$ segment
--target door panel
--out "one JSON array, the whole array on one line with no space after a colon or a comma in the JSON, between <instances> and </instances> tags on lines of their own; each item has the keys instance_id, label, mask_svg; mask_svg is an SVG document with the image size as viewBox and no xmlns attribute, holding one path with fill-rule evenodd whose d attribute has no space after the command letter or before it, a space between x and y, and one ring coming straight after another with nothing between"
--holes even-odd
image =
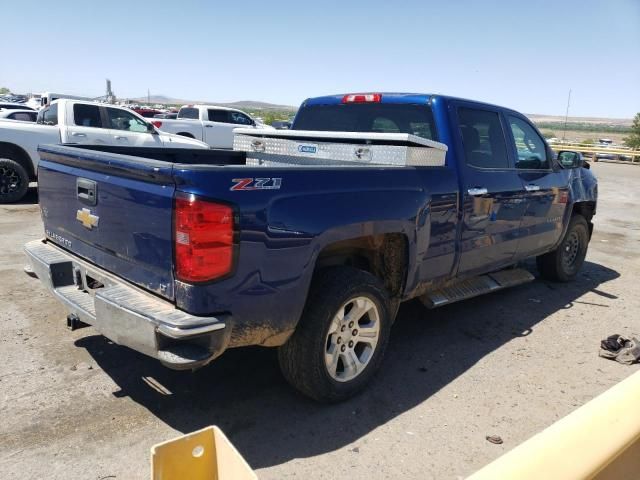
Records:
<instances>
[{"instance_id":1,"label":"door panel","mask_svg":"<svg viewBox=\"0 0 640 480\"><path fill-rule=\"evenodd\" d=\"M512 262L516 253L521 232L521 221L525 211L526 202L522 194L522 182L512 170L490 172L474 173L472 182L464 182L462 229L458 273L479 273L493 270ZM486 194L472 195L468 192L478 188L486 189Z\"/></svg>"},{"instance_id":2,"label":"door panel","mask_svg":"<svg viewBox=\"0 0 640 480\"><path fill-rule=\"evenodd\" d=\"M237 126L229 123L228 111L223 109L207 109L207 120L203 120L204 141L211 146L217 148L233 148L233 130Z\"/></svg>"},{"instance_id":3,"label":"door panel","mask_svg":"<svg viewBox=\"0 0 640 480\"><path fill-rule=\"evenodd\" d=\"M66 131L67 135L66 141L70 143L87 144L112 144L113 140L109 129L105 127L100 111L99 105L90 105L78 103L73 105L67 117L67 127Z\"/></svg>"},{"instance_id":4,"label":"door panel","mask_svg":"<svg viewBox=\"0 0 640 480\"><path fill-rule=\"evenodd\" d=\"M524 186L524 193L527 204L521 227L522 235L518 246L517 259L525 258L547 250L556 244L562 234L564 216L566 211L568 195L568 176L565 170L553 171L551 154L542 137L532 125L523 117L509 114L507 119L511 148L514 155L516 168Z\"/></svg>"},{"instance_id":5,"label":"door panel","mask_svg":"<svg viewBox=\"0 0 640 480\"><path fill-rule=\"evenodd\" d=\"M520 176L524 182L527 205L522 224L522 236L519 243L517 257L519 259L528 257L540 252L548 250L558 242L563 231L563 222L567 207L568 189L565 170L558 172L521 172Z\"/></svg>"},{"instance_id":6,"label":"door panel","mask_svg":"<svg viewBox=\"0 0 640 480\"><path fill-rule=\"evenodd\" d=\"M148 133L126 131L112 130L113 137L116 145L124 145L142 147L162 147L163 145L159 135Z\"/></svg>"},{"instance_id":7,"label":"door panel","mask_svg":"<svg viewBox=\"0 0 640 480\"><path fill-rule=\"evenodd\" d=\"M463 153L459 166L461 176L462 216L460 256L457 274L477 274L497 269L513 262L517 250L521 222L526 206L521 178L512 166L507 147L502 116L499 110L476 106L471 103L459 102L455 111L459 127L458 138L458 148Z\"/></svg>"},{"instance_id":8,"label":"door panel","mask_svg":"<svg viewBox=\"0 0 640 480\"><path fill-rule=\"evenodd\" d=\"M233 148L234 128L248 128L255 127L254 122L243 113L231 110L211 109L207 110L208 120L203 121L205 140L209 145L218 148Z\"/></svg>"},{"instance_id":9,"label":"door panel","mask_svg":"<svg viewBox=\"0 0 640 480\"><path fill-rule=\"evenodd\" d=\"M238 126L220 122L204 121L203 124L204 130L205 142L211 146L217 148L233 148L233 129Z\"/></svg>"}]
</instances>

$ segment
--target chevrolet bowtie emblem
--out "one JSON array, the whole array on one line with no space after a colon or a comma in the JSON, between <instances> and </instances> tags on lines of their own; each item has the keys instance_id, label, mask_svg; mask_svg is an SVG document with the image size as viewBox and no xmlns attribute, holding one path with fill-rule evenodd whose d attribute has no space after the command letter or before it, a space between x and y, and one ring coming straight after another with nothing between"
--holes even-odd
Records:
<instances>
[{"instance_id":1,"label":"chevrolet bowtie emblem","mask_svg":"<svg viewBox=\"0 0 640 480\"><path fill-rule=\"evenodd\" d=\"M86 208L83 208L78 210L76 215L76 219L82 223L82 225L90 230L94 227L98 227L99 218L97 215L93 215L90 210Z\"/></svg>"}]
</instances>

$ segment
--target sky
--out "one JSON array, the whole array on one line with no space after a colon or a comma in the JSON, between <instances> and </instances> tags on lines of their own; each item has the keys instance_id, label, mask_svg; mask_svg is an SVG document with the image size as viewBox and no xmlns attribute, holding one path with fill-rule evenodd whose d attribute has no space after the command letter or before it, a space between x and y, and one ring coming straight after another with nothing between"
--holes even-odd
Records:
<instances>
[{"instance_id":1,"label":"sky","mask_svg":"<svg viewBox=\"0 0 640 480\"><path fill-rule=\"evenodd\" d=\"M499 104L527 113L564 115L570 88L571 92L570 116L630 118L640 111L640 0L530 0L314 1L230 1L182 0L124 1L22 0L12 8L0 6L3 20L0 62L0 84L17 93L49 91L91 96L104 95L106 77L110 79L118 98L145 96L147 92L179 99L224 102L255 100L296 106L309 97L335 93L360 92L410 92L447 94Z\"/></svg>"}]
</instances>

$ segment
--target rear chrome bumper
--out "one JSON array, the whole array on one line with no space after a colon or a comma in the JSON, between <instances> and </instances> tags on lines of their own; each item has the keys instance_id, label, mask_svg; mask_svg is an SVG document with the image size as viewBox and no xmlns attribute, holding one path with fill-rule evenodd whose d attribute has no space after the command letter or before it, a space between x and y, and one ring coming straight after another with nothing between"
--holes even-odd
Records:
<instances>
[{"instance_id":1,"label":"rear chrome bumper","mask_svg":"<svg viewBox=\"0 0 640 480\"><path fill-rule=\"evenodd\" d=\"M76 315L80 321L93 326L102 334L114 342L158 359L167 367L180 370L200 367L221 354L228 346L230 329L227 325L231 316L198 317L177 309L174 304L143 291L123 280L75 256L45 240L36 240L25 244L24 250L33 272L59 301L66 306L70 313Z\"/></svg>"}]
</instances>

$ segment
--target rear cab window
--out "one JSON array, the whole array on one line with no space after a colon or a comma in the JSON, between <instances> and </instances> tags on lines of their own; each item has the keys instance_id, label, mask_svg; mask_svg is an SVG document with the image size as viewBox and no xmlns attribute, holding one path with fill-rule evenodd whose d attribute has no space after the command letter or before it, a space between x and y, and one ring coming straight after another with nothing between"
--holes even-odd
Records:
<instances>
[{"instance_id":1,"label":"rear cab window","mask_svg":"<svg viewBox=\"0 0 640 480\"><path fill-rule=\"evenodd\" d=\"M429 105L419 104L364 103L356 104L312 105L303 107L298 113L291 129L297 130L330 131L367 132L390 133L406 133L437 141L437 135L432 111Z\"/></svg>"},{"instance_id":2,"label":"rear cab window","mask_svg":"<svg viewBox=\"0 0 640 480\"><path fill-rule=\"evenodd\" d=\"M185 107L181 108L177 116L178 119L199 119L199 110L198 108L190 107Z\"/></svg>"}]
</instances>

